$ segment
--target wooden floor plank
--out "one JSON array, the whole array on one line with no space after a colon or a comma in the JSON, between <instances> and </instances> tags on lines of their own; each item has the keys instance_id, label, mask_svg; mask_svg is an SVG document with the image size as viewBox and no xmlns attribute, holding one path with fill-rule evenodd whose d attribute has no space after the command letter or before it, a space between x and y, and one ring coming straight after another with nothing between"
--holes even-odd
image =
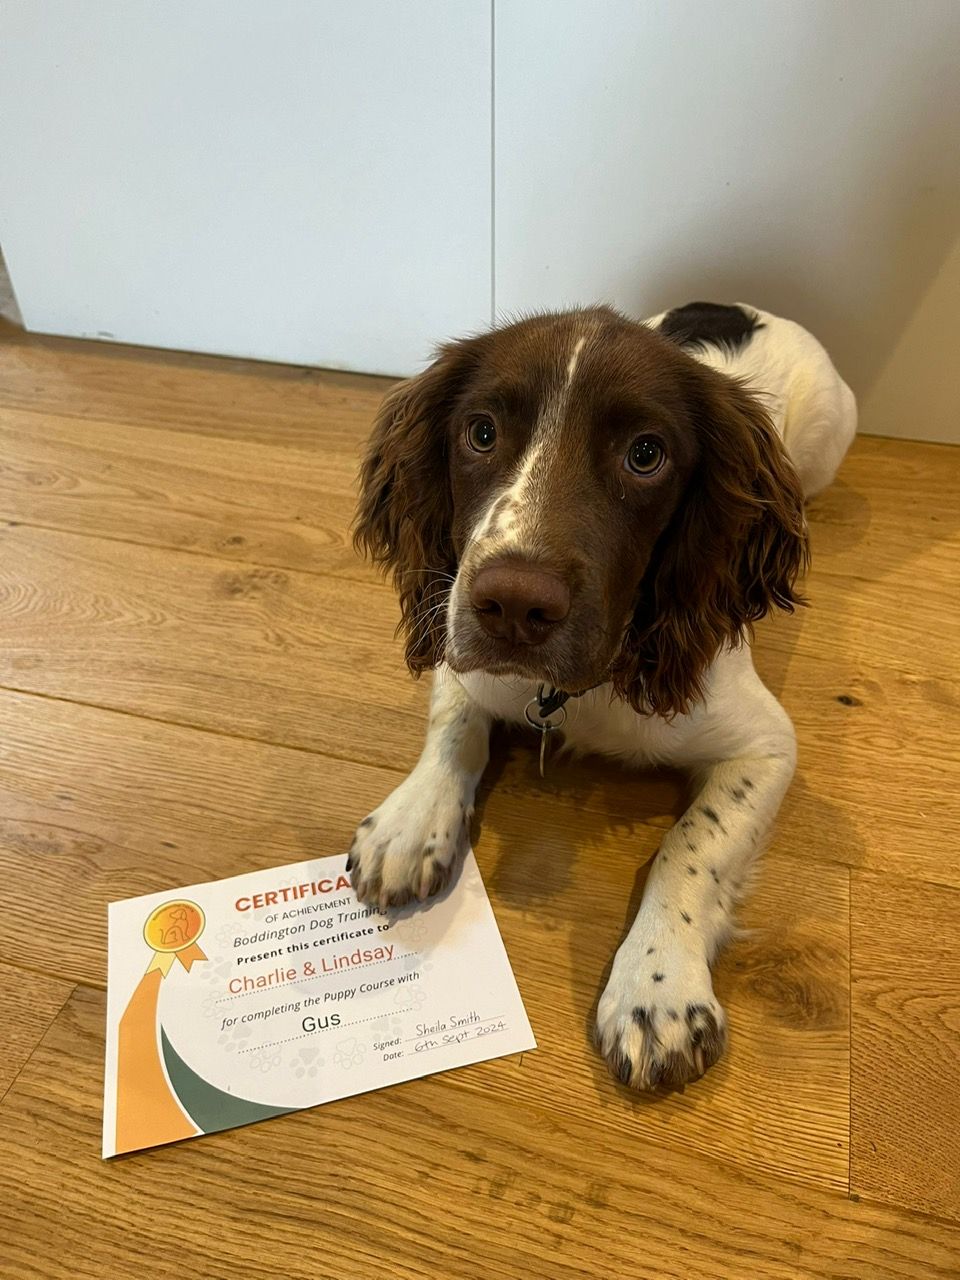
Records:
<instances>
[{"instance_id":1,"label":"wooden floor plank","mask_svg":"<svg viewBox=\"0 0 960 1280\"><path fill-rule=\"evenodd\" d=\"M73 989L71 984L0 962L0 1100L11 1085L37 1045L50 1024L59 1012Z\"/></svg>"},{"instance_id":2,"label":"wooden floor plank","mask_svg":"<svg viewBox=\"0 0 960 1280\"><path fill-rule=\"evenodd\" d=\"M359 435L337 451L317 432L313 447L292 448L271 444L3 408L0 414L0 516L7 520L215 556L219 559L375 580L354 554L349 535L360 449Z\"/></svg>"},{"instance_id":3,"label":"wooden floor plank","mask_svg":"<svg viewBox=\"0 0 960 1280\"><path fill-rule=\"evenodd\" d=\"M409 768L418 753L427 691L407 678L399 647L391 643L398 610L390 594L379 589L275 569L263 569L158 549L37 529L0 527L0 589L10 605L0 661L0 684L242 735ZM49 645L50 627L56 627L57 646Z\"/></svg>"},{"instance_id":4,"label":"wooden floor plank","mask_svg":"<svg viewBox=\"0 0 960 1280\"><path fill-rule=\"evenodd\" d=\"M871 669L854 658L842 662L792 659L779 690L798 731L799 769L780 813L778 845L801 859L813 857L842 863L852 868L885 870L897 875L960 886L960 863L944 856L944 848L960 844L960 797L953 781L960 771L960 741L954 729L960 701L960 683L945 677L917 677L890 670ZM762 676L768 676L778 658L760 645L757 664Z\"/></svg>"},{"instance_id":5,"label":"wooden floor plank","mask_svg":"<svg viewBox=\"0 0 960 1280\"><path fill-rule=\"evenodd\" d=\"M890 1203L960 1221L960 949L957 944L960 915L960 891L940 886L910 884L859 873L852 881L853 1012L852 1137L851 1189Z\"/></svg>"},{"instance_id":6,"label":"wooden floor plank","mask_svg":"<svg viewBox=\"0 0 960 1280\"><path fill-rule=\"evenodd\" d=\"M824 569L857 577L881 576L922 560L931 550L936 557L940 547L955 545L960 519L960 464L956 447L858 435L833 484L808 504L807 512L811 530L815 570ZM909 599L923 594L922 584L914 581Z\"/></svg>"},{"instance_id":7,"label":"wooden floor plank","mask_svg":"<svg viewBox=\"0 0 960 1280\"><path fill-rule=\"evenodd\" d=\"M956 672L957 638L960 634L960 602L954 589L955 567L960 545L960 538L913 563L901 566L895 575L850 580L846 574L832 575L822 568L811 575L806 588L811 607L802 618L802 638L797 639L797 652L812 652L839 661L856 655L865 665L888 664L906 674L929 679ZM917 581L924 586L918 593Z\"/></svg>"},{"instance_id":8,"label":"wooden floor plank","mask_svg":"<svg viewBox=\"0 0 960 1280\"><path fill-rule=\"evenodd\" d=\"M142 1273L146 1257L157 1280L184 1274L266 1280L276 1276L368 1280L370 1275L512 1279L600 1277L750 1280L953 1280L960 1265L960 1230L833 1193L732 1169L639 1136L629 1126L597 1127L585 1107L579 1117L552 1118L480 1093L467 1106L452 1073L175 1147L101 1163L98 1131L104 1013L102 993L79 989L0 1108L0 1223L15 1275L48 1280ZM64 1187L69 1188L71 1212L61 1217ZM521 1077L534 1055L527 1055L513 1073ZM55 1244L47 1223L58 1220Z\"/></svg>"},{"instance_id":9,"label":"wooden floor plank","mask_svg":"<svg viewBox=\"0 0 960 1280\"><path fill-rule=\"evenodd\" d=\"M316 448L320 431L328 448L352 447L365 434L379 402L393 380L326 370L24 334L8 323L0 322L0 407L39 411L85 419L157 426L201 435L300 448Z\"/></svg>"}]
</instances>

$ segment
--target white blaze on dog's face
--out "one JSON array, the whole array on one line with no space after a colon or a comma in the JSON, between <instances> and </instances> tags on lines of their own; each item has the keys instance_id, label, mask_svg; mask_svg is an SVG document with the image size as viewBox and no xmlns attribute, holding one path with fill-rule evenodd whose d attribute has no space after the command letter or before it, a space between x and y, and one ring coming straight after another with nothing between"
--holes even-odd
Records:
<instances>
[{"instance_id":1,"label":"white blaze on dog's face","mask_svg":"<svg viewBox=\"0 0 960 1280\"><path fill-rule=\"evenodd\" d=\"M682 709L698 692L701 675L720 645L774 603L786 603L805 552L801 495L778 441L761 408L736 383L701 364L661 335L606 308L535 317L446 347L427 372L397 388L384 402L363 471L357 542L394 571L408 637L407 658L414 671L444 660L456 671L520 675L574 692L611 676L618 690L635 701L667 711Z\"/></svg>"}]
</instances>

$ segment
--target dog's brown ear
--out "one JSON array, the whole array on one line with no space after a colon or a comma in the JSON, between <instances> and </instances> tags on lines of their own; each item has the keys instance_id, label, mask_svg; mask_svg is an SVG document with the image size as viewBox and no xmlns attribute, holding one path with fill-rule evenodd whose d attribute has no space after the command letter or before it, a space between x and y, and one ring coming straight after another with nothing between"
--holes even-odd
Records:
<instances>
[{"instance_id":1,"label":"dog's brown ear","mask_svg":"<svg viewBox=\"0 0 960 1280\"><path fill-rule=\"evenodd\" d=\"M775 607L791 612L802 601L795 591L795 581L808 562L808 541L800 481L765 410L740 384L711 370L699 368L690 402L701 452L699 465L675 518L659 542L641 588L640 598L615 678L619 692L639 708L667 715L683 713L702 696L705 671L724 645L740 643L754 623Z\"/></svg>"},{"instance_id":2,"label":"dog's brown ear","mask_svg":"<svg viewBox=\"0 0 960 1280\"><path fill-rule=\"evenodd\" d=\"M466 344L454 343L441 349L437 359L425 372L394 387L379 409L360 473L360 494L354 526L354 545L385 570L392 571L401 606L400 630L406 635L406 661L415 675L436 664L445 624L444 604L457 566L451 537L452 505L446 446L446 423L465 376Z\"/></svg>"}]
</instances>

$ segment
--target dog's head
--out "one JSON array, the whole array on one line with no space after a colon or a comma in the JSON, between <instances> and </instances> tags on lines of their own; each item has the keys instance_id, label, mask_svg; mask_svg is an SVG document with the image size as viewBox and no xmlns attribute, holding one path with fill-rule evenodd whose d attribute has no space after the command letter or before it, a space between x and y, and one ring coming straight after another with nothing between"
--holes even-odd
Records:
<instances>
[{"instance_id":1,"label":"dog's head","mask_svg":"<svg viewBox=\"0 0 960 1280\"><path fill-rule=\"evenodd\" d=\"M524 676L574 692L607 680L639 710L682 713L701 695L703 674L724 643L733 643L772 607L794 608L794 581L805 562L807 547L800 483L764 410L739 384L699 363L659 334L604 308L535 317L443 347L427 371L393 389L380 409L363 469L355 541L378 562L392 569L400 598L408 664L416 673L444 660L455 670Z\"/></svg>"}]
</instances>

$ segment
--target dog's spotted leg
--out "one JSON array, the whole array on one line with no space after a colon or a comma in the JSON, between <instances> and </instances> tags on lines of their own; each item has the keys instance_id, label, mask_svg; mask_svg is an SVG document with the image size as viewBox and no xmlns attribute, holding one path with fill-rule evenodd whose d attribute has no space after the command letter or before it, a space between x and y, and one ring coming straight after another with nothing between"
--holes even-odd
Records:
<instances>
[{"instance_id":1,"label":"dog's spotted leg","mask_svg":"<svg viewBox=\"0 0 960 1280\"><path fill-rule=\"evenodd\" d=\"M420 759L409 777L357 828L347 865L359 899L382 908L402 905L415 898L425 899L444 887L468 845L476 788L488 761L491 717L470 698L456 677L442 666L435 675L426 740Z\"/></svg>"},{"instance_id":2,"label":"dog's spotted leg","mask_svg":"<svg viewBox=\"0 0 960 1280\"><path fill-rule=\"evenodd\" d=\"M713 991L710 969L713 959L734 929L733 913L755 859L767 835L793 773L795 757L791 733L776 755L730 759L707 768L698 797L665 839L651 869L638 915L615 958L610 978L598 1005L597 1040L615 1078L639 1089L676 1089L699 1077L722 1056L726 1043L726 1016Z\"/></svg>"}]
</instances>

